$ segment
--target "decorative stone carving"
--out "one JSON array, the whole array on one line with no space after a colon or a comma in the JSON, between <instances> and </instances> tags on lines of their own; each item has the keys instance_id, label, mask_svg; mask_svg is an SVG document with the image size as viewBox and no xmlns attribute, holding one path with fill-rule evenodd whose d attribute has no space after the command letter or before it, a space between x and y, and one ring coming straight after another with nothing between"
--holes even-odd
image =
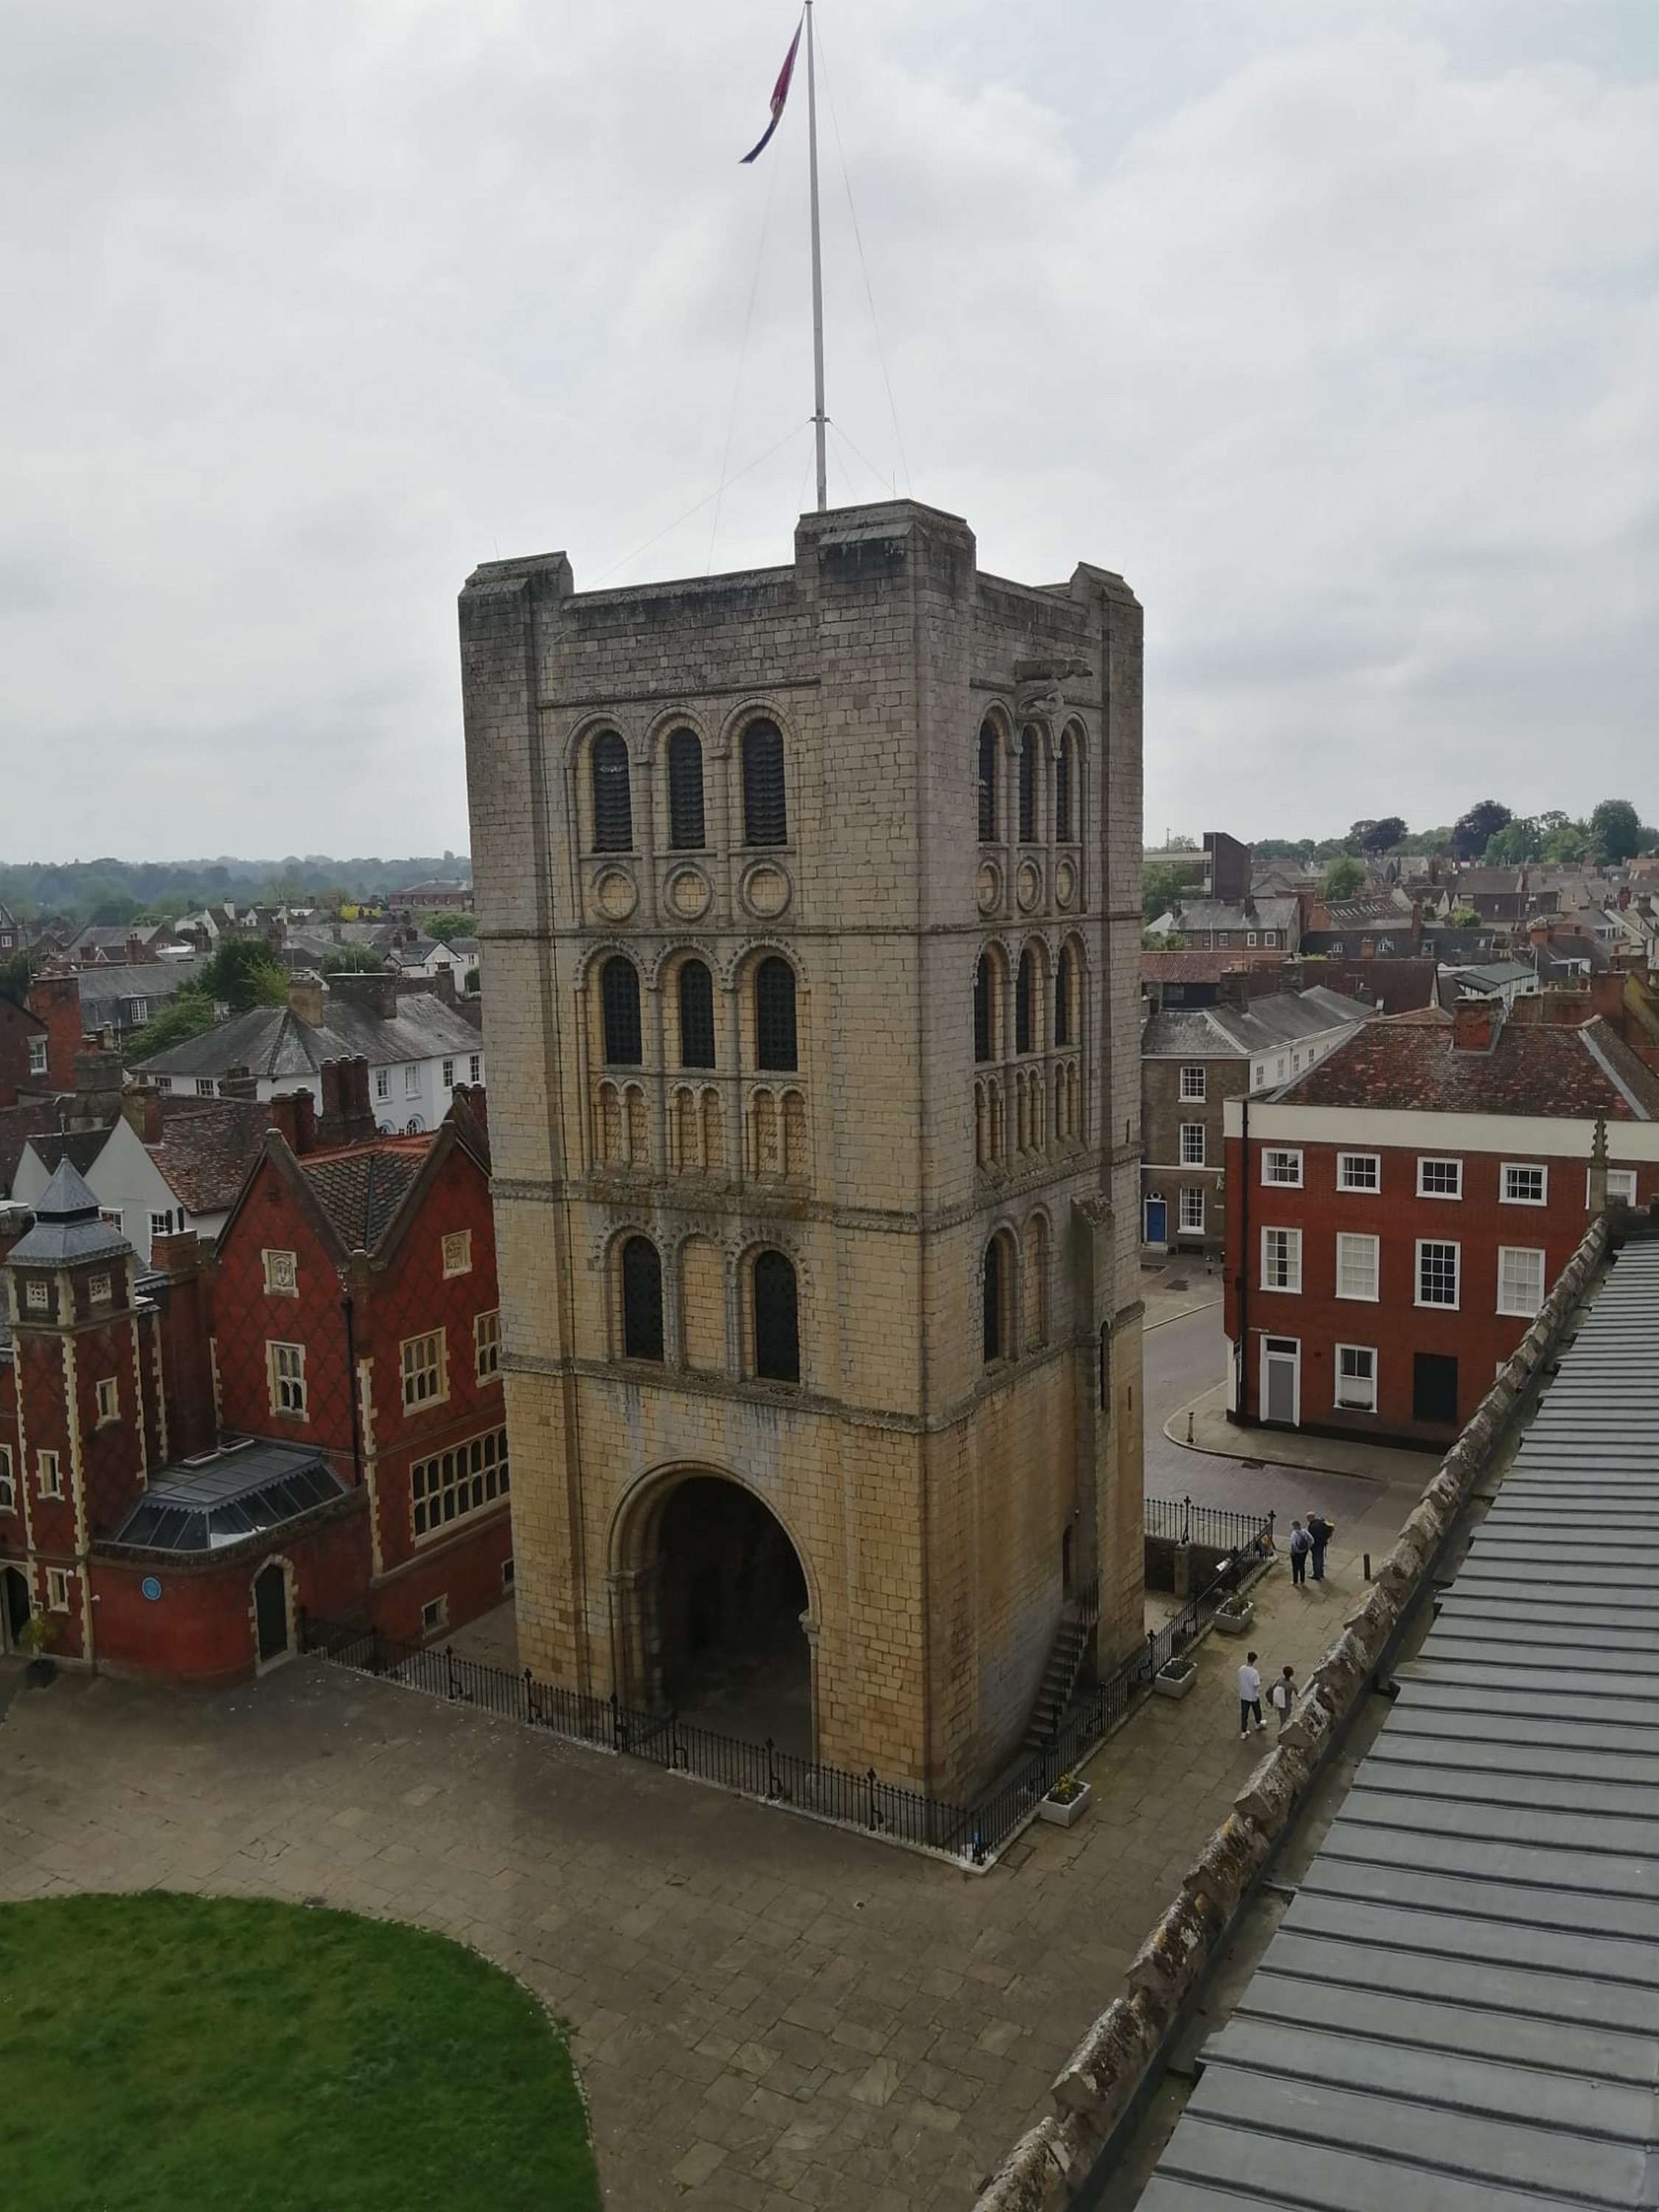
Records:
<instances>
[{"instance_id":1,"label":"decorative stone carving","mask_svg":"<svg viewBox=\"0 0 1659 2212\"><path fill-rule=\"evenodd\" d=\"M995 912L1001 902L1002 894L1002 880L1000 868L993 861L987 860L981 863L976 878L976 892L978 909L982 915L988 915Z\"/></svg>"},{"instance_id":2,"label":"decorative stone carving","mask_svg":"<svg viewBox=\"0 0 1659 2212\"><path fill-rule=\"evenodd\" d=\"M667 903L675 915L684 921L695 921L708 909L712 896L712 888L707 878L699 868L688 866L676 869L668 879L665 890Z\"/></svg>"},{"instance_id":3,"label":"decorative stone carving","mask_svg":"<svg viewBox=\"0 0 1659 2212\"><path fill-rule=\"evenodd\" d=\"M778 864L768 861L755 864L746 872L741 881L740 897L746 910L757 920L769 921L782 914L790 903L793 888L787 872Z\"/></svg>"},{"instance_id":4,"label":"decorative stone carving","mask_svg":"<svg viewBox=\"0 0 1659 2212\"><path fill-rule=\"evenodd\" d=\"M1054 881L1054 904L1062 910L1068 910L1073 903L1077 888L1076 872L1073 863L1068 860L1062 859L1056 865Z\"/></svg>"},{"instance_id":5,"label":"decorative stone carving","mask_svg":"<svg viewBox=\"0 0 1659 2212\"><path fill-rule=\"evenodd\" d=\"M1036 910L1041 902L1042 894L1042 870L1035 860L1028 858L1020 863L1016 879L1016 899L1021 912L1028 915Z\"/></svg>"},{"instance_id":6,"label":"decorative stone carving","mask_svg":"<svg viewBox=\"0 0 1659 2212\"><path fill-rule=\"evenodd\" d=\"M638 903L637 886L631 874L620 866L607 866L597 877L593 884L593 897L598 908L607 921L618 923L626 921L634 914Z\"/></svg>"}]
</instances>

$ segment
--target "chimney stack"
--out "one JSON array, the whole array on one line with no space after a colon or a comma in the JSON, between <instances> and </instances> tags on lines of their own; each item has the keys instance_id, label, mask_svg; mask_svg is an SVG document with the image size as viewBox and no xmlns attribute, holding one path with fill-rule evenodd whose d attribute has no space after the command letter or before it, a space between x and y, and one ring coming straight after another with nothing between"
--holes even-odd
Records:
<instances>
[{"instance_id":1,"label":"chimney stack","mask_svg":"<svg viewBox=\"0 0 1659 2212\"><path fill-rule=\"evenodd\" d=\"M239 1065L228 1069L219 1084L219 1093L222 1097L246 1100L258 1100L258 1079L246 1065Z\"/></svg>"},{"instance_id":2,"label":"chimney stack","mask_svg":"<svg viewBox=\"0 0 1659 2212\"><path fill-rule=\"evenodd\" d=\"M318 1125L314 1098L308 1090L300 1089L291 1092L273 1096L269 1103L270 1126L281 1133L295 1158L302 1158L317 1149Z\"/></svg>"},{"instance_id":3,"label":"chimney stack","mask_svg":"<svg viewBox=\"0 0 1659 2212\"><path fill-rule=\"evenodd\" d=\"M76 1053L74 1059L74 1086L76 1096L76 1120L80 1127L106 1127L120 1115L124 1086L124 1072L120 1057L115 1050L94 1047Z\"/></svg>"},{"instance_id":4,"label":"chimney stack","mask_svg":"<svg viewBox=\"0 0 1659 2212\"><path fill-rule=\"evenodd\" d=\"M129 966L142 964L145 958L145 949L143 939L137 933L130 932L126 939L126 960Z\"/></svg>"},{"instance_id":5,"label":"chimney stack","mask_svg":"<svg viewBox=\"0 0 1659 2212\"><path fill-rule=\"evenodd\" d=\"M1502 1021L1502 1000L1491 997L1467 997L1458 1000L1453 1009L1453 1049L1463 1051L1491 1052Z\"/></svg>"},{"instance_id":6,"label":"chimney stack","mask_svg":"<svg viewBox=\"0 0 1659 2212\"><path fill-rule=\"evenodd\" d=\"M290 981L288 996L289 1007L296 1018L313 1028L322 1028L325 1018L324 988L321 976L307 970L296 973Z\"/></svg>"}]
</instances>

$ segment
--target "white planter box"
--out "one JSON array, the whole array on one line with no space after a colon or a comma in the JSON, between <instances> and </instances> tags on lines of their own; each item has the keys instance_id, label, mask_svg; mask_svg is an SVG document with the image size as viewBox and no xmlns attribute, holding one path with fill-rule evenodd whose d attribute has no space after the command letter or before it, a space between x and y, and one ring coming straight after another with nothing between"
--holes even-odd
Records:
<instances>
[{"instance_id":1,"label":"white planter box","mask_svg":"<svg viewBox=\"0 0 1659 2212\"><path fill-rule=\"evenodd\" d=\"M1242 1609L1232 1613L1219 1609L1214 1616L1214 1626L1223 1632L1233 1635L1243 1634L1251 1626L1254 1619L1254 1603L1247 1603Z\"/></svg>"},{"instance_id":2,"label":"white planter box","mask_svg":"<svg viewBox=\"0 0 1659 2212\"><path fill-rule=\"evenodd\" d=\"M1188 1695L1194 1686L1197 1680L1197 1671L1194 1667L1177 1676L1159 1672L1152 1676L1152 1686L1155 1694L1178 1700Z\"/></svg>"},{"instance_id":3,"label":"white planter box","mask_svg":"<svg viewBox=\"0 0 1659 2212\"><path fill-rule=\"evenodd\" d=\"M1060 1804L1048 1796L1040 1801L1037 1810L1042 1820L1069 1829L1082 1816L1091 1799L1091 1785L1082 1784L1076 1795L1067 1802Z\"/></svg>"}]
</instances>

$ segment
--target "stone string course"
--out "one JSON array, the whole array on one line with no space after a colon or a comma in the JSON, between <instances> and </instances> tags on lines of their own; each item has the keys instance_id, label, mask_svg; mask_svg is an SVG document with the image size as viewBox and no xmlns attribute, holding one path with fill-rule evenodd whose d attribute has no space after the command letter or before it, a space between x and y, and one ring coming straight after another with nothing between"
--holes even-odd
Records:
<instances>
[{"instance_id":1,"label":"stone string course","mask_svg":"<svg viewBox=\"0 0 1659 2212\"><path fill-rule=\"evenodd\" d=\"M1308 1680L1293 1721L1250 1775L1229 1814L1183 1875L1180 1889L1128 1966L1126 1990L1096 2017L1051 2087L1054 2110L1019 2140L976 2200L976 2212L1034 2212L1069 2203L1179 2023L1183 2007L1204 1978L1237 1913L1341 1731L1341 1727L1451 1531L1480 1473L1604 1258L1609 1237L1604 1216L1594 1222L1523 1340L1423 1492L1363 1598L1352 1607Z\"/></svg>"}]
</instances>

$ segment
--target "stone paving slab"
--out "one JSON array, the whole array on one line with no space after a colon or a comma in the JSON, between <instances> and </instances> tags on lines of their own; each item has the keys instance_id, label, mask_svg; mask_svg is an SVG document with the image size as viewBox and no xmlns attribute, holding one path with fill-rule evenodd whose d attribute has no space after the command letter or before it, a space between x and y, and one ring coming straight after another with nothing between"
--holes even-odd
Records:
<instances>
[{"instance_id":1,"label":"stone paving slab","mask_svg":"<svg viewBox=\"0 0 1659 2212\"><path fill-rule=\"evenodd\" d=\"M611 2212L838 2207L851 2212L924 2212L964 2206L1013 2139L1047 2108L1048 2084L1247 1774L1260 1747L1237 1739L1236 1640L1212 1635L1200 1649L1200 1686L1184 1701L1150 1700L1087 1765L1097 1801L1074 1830L1033 1827L988 1875L967 1873L313 1662L289 1665L253 1686L207 1698L65 1674L50 1692L17 1694L0 1726L0 1899L152 1886L317 1901L429 1924L470 1943L522 1978L569 2022ZM1305 1674L1358 1588L1352 1557L1338 1550L1326 1585L1293 1591L1281 1564L1256 1587L1263 1674L1288 1659Z\"/></svg>"}]
</instances>

